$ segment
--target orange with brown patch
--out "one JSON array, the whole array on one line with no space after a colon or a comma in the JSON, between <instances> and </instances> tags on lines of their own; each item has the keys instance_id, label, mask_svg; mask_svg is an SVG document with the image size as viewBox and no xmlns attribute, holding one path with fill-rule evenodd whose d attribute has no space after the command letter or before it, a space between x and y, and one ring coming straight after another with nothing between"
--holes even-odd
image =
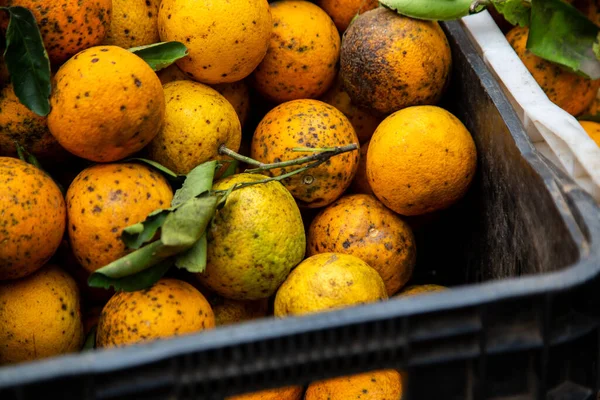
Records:
<instances>
[{"instance_id":1,"label":"orange with brown patch","mask_svg":"<svg viewBox=\"0 0 600 400\"><path fill-rule=\"evenodd\" d=\"M358 139L350 122L339 110L325 103L315 100L297 100L282 104L268 113L259 124L253 137L251 153L252 158L264 163L273 163L315 154L307 152L294 152L293 148L300 147L321 148L348 145L354 143L358 144ZM312 208L326 206L336 200L349 186L356 172L358 164L358 150L333 157L323 164L287 179L282 182L301 206ZM292 167L270 170L268 174L279 175L300 168L298 165Z\"/></svg>"},{"instance_id":2,"label":"orange with brown patch","mask_svg":"<svg viewBox=\"0 0 600 400\"><path fill-rule=\"evenodd\" d=\"M436 104L441 98L449 81L452 61L450 49L446 36L437 22L418 20L399 15L383 6L360 15L351 25L345 33L341 51L340 72L346 90L356 105L385 115L409 106Z\"/></svg>"},{"instance_id":3,"label":"orange with brown patch","mask_svg":"<svg viewBox=\"0 0 600 400\"><path fill-rule=\"evenodd\" d=\"M126 227L143 221L149 213L157 209L169 208L173 195L170 185L160 173L144 165L133 163L107 164L93 166L81 172L72 183L67 192L68 226L69 239L74 253L79 263L90 273L129 253L121 239L122 230Z\"/></svg>"},{"instance_id":4,"label":"orange with brown patch","mask_svg":"<svg viewBox=\"0 0 600 400\"><path fill-rule=\"evenodd\" d=\"M45 47L52 64L61 64L81 50L100 44L104 39L110 27L112 11L112 0L6 0L6 6L20 6L29 9L35 17L41 32Z\"/></svg>"}]
</instances>

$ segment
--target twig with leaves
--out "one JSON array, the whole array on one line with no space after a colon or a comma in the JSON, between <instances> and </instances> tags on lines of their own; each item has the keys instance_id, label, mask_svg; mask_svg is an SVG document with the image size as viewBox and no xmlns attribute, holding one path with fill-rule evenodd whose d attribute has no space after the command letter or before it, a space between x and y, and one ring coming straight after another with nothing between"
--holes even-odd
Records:
<instances>
[{"instance_id":1,"label":"twig with leaves","mask_svg":"<svg viewBox=\"0 0 600 400\"><path fill-rule=\"evenodd\" d=\"M123 229L122 239L127 247L134 251L102 268L91 275L88 282L90 286L108 288L112 286L117 290L132 291L149 287L161 278L173 265L193 273L200 273L205 270L207 261L207 230L216 212L225 205L226 199L233 191L260 184L276 181L280 181L321 165L332 157L358 149L357 143L344 146L312 150L316 154L272 164L264 164L223 147L219 151L234 159L258 167L247 172L259 172L283 167L300 166L294 170L277 176L267 177L261 180L234 185L227 190L211 191L216 171L220 170L222 166L215 161L207 162L196 167L187 175L180 189L176 191L170 208L153 211L144 221ZM136 159L157 168L172 179L179 176L154 162L142 159Z\"/></svg>"}]
</instances>

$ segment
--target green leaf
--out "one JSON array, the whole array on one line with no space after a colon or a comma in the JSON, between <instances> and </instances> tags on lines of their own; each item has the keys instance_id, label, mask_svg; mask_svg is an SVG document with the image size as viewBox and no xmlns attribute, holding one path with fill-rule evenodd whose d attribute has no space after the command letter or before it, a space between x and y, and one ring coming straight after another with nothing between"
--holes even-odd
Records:
<instances>
[{"instance_id":1,"label":"green leaf","mask_svg":"<svg viewBox=\"0 0 600 400\"><path fill-rule=\"evenodd\" d=\"M531 5L530 1L522 0L492 0L493 5L499 13L503 15L506 20L513 25L518 25L522 27L528 26L530 22L531 10Z\"/></svg>"},{"instance_id":2,"label":"green leaf","mask_svg":"<svg viewBox=\"0 0 600 400\"><path fill-rule=\"evenodd\" d=\"M166 246L159 240L156 241L137 250L95 271L90 277L90 279L97 275L102 275L111 278L121 278L138 273L155 265L183 249L171 246Z\"/></svg>"},{"instance_id":3,"label":"green leaf","mask_svg":"<svg viewBox=\"0 0 600 400\"><path fill-rule=\"evenodd\" d=\"M21 144L15 141L15 145L19 159L25 162L35 166L37 168L41 170L43 170L42 166L41 165L35 156L27 151Z\"/></svg>"},{"instance_id":4,"label":"green leaf","mask_svg":"<svg viewBox=\"0 0 600 400\"><path fill-rule=\"evenodd\" d=\"M167 67L187 55L187 47L182 43L174 41L169 42L162 42L128 49L130 51L146 61L154 71L158 71Z\"/></svg>"},{"instance_id":5,"label":"green leaf","mask_svg":"<svg viewBox=\"0 0 600 400\"><path fill-rule=\"evenodd\" d=\"M95 349L97 326L94 326L90 331L86 338L86 339L83 346L82 351L91 350Z\"/></svg>"},{"instance_id":6,"label":"green leaf","mask_svg":"<svg viewBox=\"0 0 600 400\"><path fill-rule=\"evenodd\" d=\"M600 32L597 37L596 41L593 45L593 51L597 59L600 59Z\"/></svg>"},{"instance_id":7,"label":"green leaf","mask_svg":"<svg viewBox=\"0 0 600 400\"><path fill-rule=\"evenodd\" d=\"M6 48L4 54L5 62L9 71L15 94L23 105L38 115L45 116L49 113L50 109L49 97L51 92L50 73L50 64L35 17L28 9L21 7L6 7L1 9L8 11L10 19L6 33Z\"/></svg>"},{"instance_id":8,"label":"green leaf","mask_svg":"<svg viewBox=\"0 0 600 400\"><path fill-rule=\"evenodd\" d=\"M135 161L144 163L156 169L168 178L179 181L183 180L186 177L183 175L179 175L176 173L165 167L159 163L154 161L142 158L129 158L123 162L135 162Z\"/></svg>"},{"instance_id":9,"label":"green leaf","mask_svg":"<svg viewBox=\"0 0 600 400\"><path fill-rule=\"evenodd\" d=\"M198 241L186 252L179 255L175 258L175 266L181 269L185 269L189 272L194 273L202 273L206 270L207 256L207 239L206 232L204 232Z\"/></svg>"},{"instance_id":10,"label":"green leaf","mask_svg":"<svg viewBox=\"0 0 600 400\"><path fill-rule=\"evenodd\" d=\"M138 249L146 243L152 240L164 222L170 210L159 209L149 214L144 221L127 227L122 232L121 238L127 247L131 249Z\"/></svg>"},{"instance_id":11,"label":"green leaf","mask_svg":"<svg viewBox=\"0 0 600 400\"><path fill-rule=\"evenodd\" d=\"M212 188L215 170L217 165L216 161L209 161L194 168L187 176L180 190L177 190L172 201L171 205L175 207L203 193L208 191Z\"/></svg>"},{"instance_id":12,"label":"green leaf","mask_svg":"<svg viewBox=\"0 0 600 400\"><path fill-rule=\"evenodd\" d=\"M94 273L90 277L88 281L89 286L93 287L109 289L114 286L114 290L130 292L146 289L152 286L164 276L172 264L172 260L165 260L146 269L134 274L120 278L114 278L101 274Z\"/></svg>"},{"instance_id":13,"label":"green leaf","mask_svg":"<svg viewBox=\"0 0 600 400\"><path fill-rule=\"evenodd\" d=\"M189 248L195 244L203 234L215 214L218 198L212 194L204 197L190 199L168 215L162 227L161 236L161 242L168 246L173 246Z\"/></svg>"},{"instance_id":14,"label":"green leaf","mask_svg":"<svg viewBox=\"0 0 600 400\"><path fill-rule=\"evenodd\" d=\"M380 4L395 11L400 14L414 18L429 20L454 20L468 15L474 13L482 11L485 7L481 6L472 11L471 6L475 0L380 0Z\"/></svg>"},{"instance_id":15,"label":"green leaf","mask_svg":"<svg viewBox=\"0 0 600 400\"><path fill-rule=\"evenodd\" d=\"M532 0L532 8L530 29L527 47L532 53L544 59L555 63L593 79L600 79L600 63L593 50L600 30L597 26L572 6L560 0Z\"/></svg>"},{"instance_id":16,"label":"green leaf","mask_svg":"<svg viewBox=\"0 0 600 400\"><path fill-rule=\"evenodd\" d=\"M235 174L239 165L240 164L238 160L234 160L228 163L229 164L227 168L223 174L221 175L219 179L224 179Z\"/></svg>"}]
</instances>

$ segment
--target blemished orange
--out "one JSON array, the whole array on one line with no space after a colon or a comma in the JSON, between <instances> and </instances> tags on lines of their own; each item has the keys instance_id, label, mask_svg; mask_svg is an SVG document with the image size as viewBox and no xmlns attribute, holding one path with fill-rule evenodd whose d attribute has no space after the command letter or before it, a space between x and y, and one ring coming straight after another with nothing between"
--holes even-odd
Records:
<instances>
[{"instance_id":1,"label":"blemished orange","mask_svg":"<svg viewBox=\"0 0 600 400\"><path fill-rule=\"evenodd\" d=\"M585 111L593 101L600 86L600 80L592 81L567 70L557 65L543 59L535 55L528 50L526 46L529 32L528 28L514 27L506 36L508 41L534 78L551 101L569 113L575 116L579 115Z\"/></svg>"},{"instance_id":2,"label":"blemished orange","mask_svg":"<svg viewBox=\"0 0 600 400\"><path fill-rule=\"evenodd\" d=\"M193 333L214 328L215 326L214 314L206 298L190 284L179 280L166 278L160 280L150 288L133 292L119 292L112 297L104 307L100 316L97 330L96 345L100 347L113 347L145 342Z\"/></svg>"},{"instance_id":3,"label":"blemished orange","mask_svg":"<svg viewBox=\"0 0 600 400\"><path fill-rule=\"evenodd\" d=\"M590 137L599 147L600 145L600 123L591 121L580 121L580 123L583 128Z\"/></svg>"},{"instance_id":4,"label":"blemished orange","mask_svg":"<svg viewBox=\"0 0 600 400\"><path fill-rule=\"evenodd\" d=\"M80 350L84 340L78 289L73 279L58 267L53 265L48 265L26 278L0 283L0 365L40 359L63 354L76 352Z\"/></svg>"},{"instance_id":5,"label":"blemished orange","mask_svg":"<svg viewBox=\"0 0 600 400\"><path fill-rule=\"evenodd\" d=\"M214 313L217 326L228 325L256 319L266 316L268 311L268 299L262 299L254 301L242 301L229 299L218 296L215 300L211 301L211 305Z\"/></svg>"},{"instance_id":6,"label":"blemished orange","mask_svg":"<svg viewBox=\"0 0 600 400\"><path fill-rule=\"evenodd\" d=\"M17 156L17 151L15 142L22 146L29 152L41 159L55 161L64 158L68 153L62 148L51 134L47 125L47 118L38 115L31 111L21 103L15 94L12 85L9 84L0 91L0 156Z\"/></svg>"},{"instance_id":7,"label":"blemished orange","mask_svg":"<svg viewBox=\"0 0 600 400\"><path fill-rule=\"evenodd\" d=\"M594 116L596 116L600 115L600 99L596 96L589 106L584 112L583 114Z\"/></svg>"},{"instance_id":8,"label":"blemished orange","mask_svg":"<svg viewBox=\"0 0 600 400\"><path fill-rule=\"evenodd\" d=\"M129 252L121 239L122 230L128 226L141 222L154 210L169 208L173 193L167 181L160 173L149 167L136 163L124 163L120 164L99 164L86 169L79 174L67 190L68 230L71 247L79 263L88 271L92 272L124 256Z\"/></svg>"},{"instance_id":9,"label":"blemished orange","mask_svg":"<svg viewBox=\"0 0 600 400\"><path fill-rule=\"evenodd\" d=\"M112 0L6 0L3 5L10 7L15 6L25 7L32 12L38 23L44 44L51 63L57 65L62 63L81 50L98 45L103 41L110 27L112 11Z\"/></svg>"},{"instance_id":10,"label":"blemished orange","mask_svg":"<svg viewBox=\"0 0 600 400\"><path fill-rule=\"evenodd\" d=\"M177 64L173 64L168 67L156 72L163 86L171 82L181 80L192 79L176 65Z\"/></svg>"},{"instance_id":11,"label":"blemished orange","mask_svg":"<svg viewBox=\"0 0 600 400\"><path fill-rule=\"evenodd\" d=\"M16 158L0 157L0 280L21 278L30 274L42 267L53 255L61 244L66 224L66 211L64 198L59 188L49 176L37 168Z\"/></svg>"},{"instance_id":12,"label":"blemished orange","mask_svg":"<svg viewBox=\"0 0 600 400\"><path fill-rule=\"evenodd\" d=\"M240 122L243 127L247 119L250 109L250 93L248 85L245 81L237 81L239 82L226 83L213 85L211 86L227 99L234 108L238 116Z\"/></svg>"},{"instance_id":13,"label":"blemished orange","mask_svg":"<svg viewBox=\"0 0 600 400\"><path fill-rule=\"evenodd\" d=\"M103 44L115 45L125 48L129 48L161 42L158 32L158 8L161 0L112 0L113 13L112 14L111 24Z\"/></svg>"},{"instance_id":14,"label":"blemished orange","mask_svg":"<svg viewBox=\"0 0 600 400\"><path fill-rule=\"evenodd\" d=\"M258 300L272 296L294 267L303 260L306 246L305 232L299 209L292 196L279 181L271 181L266 183L256 184L233 191L227 198L224 207L216 213L207 231L207 264L204 272L197 274L199 280L206 287L224 297L237 300ZM236 185L261 181L265 178L261 175L244 173L230 176L214 183L213 190L227 191Z\"/></svg>"},{"instance_id":15,"label":"blemished orange","mask_svg":"<svg viewBox=\"0 0 600 400\"><path fill-rule=\"evenodd\" d=\"M159 11L158 25L161 41L178 41L185 44L188 50L188 56L177 61L177 65L192 79L205 83L213 84L239 81L250 75L266 54L271 36L272 20L270 9L267 0L236 0L203 2L184 0L162 0Z\"/></svg>"},{"instance_id":16,"label":"blemished orange","mask_svg":"<svg viewBox=\"0 0 600 400\"><path fill-rule=\"evenodd\" d=\"M378 125L383 119L360 108L353 104L349 96L343 87L341 80L339 78L332 88L319 99L335 107L343 113L350 121L356 132L358 138L361 144L365 143L370 139Z\"/></svg>"},{"instance_id":17,"label":"blemished orange","mask_svg":"<svg viewBox=\"0 0 600 400\"><path fill-rule=\"evenodd\" d=\"M340 36L332 20L324 11L314 4L307 1L291 0L284 0L271 3L271 8L273 16L273 33L271 37L268 52L253 74L252 79L254 86L262 95L272 101L279 103L296 99L317 98L327 91L336 76L336 66L339 59L340 49Z\"/></svg>"},{"instance_id":18,"label":"blemished orange","mask_svg":"<svg viewBox=\"0 0 600 400\"><path fill-rule=\"evenodd\" d=\"M160 129L165 114L165 101L162 86L158 77L144 60L127 50L116 46L96 46L78 53L59 69L54 79L53 90L50 100L52 109L48 117L48 124L50 131L64 148L75 155L95 162L110 162L122 159L140 150L150 142Z\"/></svg>"},{"instance_id":19,"label":"blemished orange","mask_svg":"<svg viewBox=\"0 0 600 400\"><path fill-rule=\"evenodd\" d=\"M401 374L395 370L380 370L361 374L331 379L312 383L308 388L304 400L402 400L402 381Z\"/></svg>"},{"instance_id":20,"label":"blemished orange","mask_svg":"<svg viewBox=\"0 0 600 400\"><path fill-rule=\"evenodd\" d=\"M179 80L164 85L164 93L166 106L164 121L159 132L146 149L150 158L179 174L187 174L195 167L207 161L226 158L218 153L221 144L234 151L238 151L241 141L241 124L233 106L220 94L209 86L189 80Z\"/></svg>"},{"instance_id":21,"label":"blemished orange","mask_svg":"<svg viewBox=\"0 0 600 400\"><path fill-rule=\"evenodd\" d=\"M229 397L225 400L302 400L303 391L302 387L292 386L294 387L288 387L268 390L246 394L237 396Z\"/></svg>"},{"instance_id":22,"label":"blemished orange","mask_svg":"<svg viewBox=\"0 0 600 400\"><path fill-rule=\"evenodd\" d=\"M443 291L448 290L448 288L440 285L432 284L427 284L423 285L413 285L405 287L396 297L406 297L411 296L431 293Z\"/></svg>"},{"instance_id":23,"label":"blemished orange","mask_svg":"<svg viewBox=\"0 0 600 400\"><path fill-rule=\"evenodd\" d=\"M358 16L345 33L341 51L340 72L345 90L356 105L381 114L386 115L406 107L417 105L433 105L438 103L444 93L449 81L452 63L451 52L446 36L437 22L413 19L399 14L385 7L380 7Z\"/></svg>"},{"instance_id":24,"label":"blemished orange","mask_svg":"<svg viewBox=\"0 0 600 400\"><path fill-rule=\"evenodd\" d=\"M369 10L376 8L379 4L378 0L318 0L317 3L332 19L340 32L344 32L356 15L361 14Z\"/></svg>"},{"instance_id":25,"label":"blemished orange","mask_svg":"<svg viewBox=\"0 0 600 400\"><path fill-rule=\"evenodd\" d=\"M336 108L320 101L307 99L291 101L280 105L268 113L259 124L252 138L251 157L263 163L271 163L299 158L313 154L308 152L294 152L293 148L302 147L319 148L341 146L358 143L358 139L349 120ZM328 162L287 179L282 182L301 206L312 208L322 207L332 203L348 188L356 172L358 165L359 151L352 151L332 157ZM301 167L293 166L288 168L274 169L266 172L272 175L287 173Z\"/></svg>"},{"instance_id":26,"label":"blemished orange","mask_svg":"<svg viewBox=\"0 0 600 400\"><path fill-rule=\"evenodd\" d=\"M361 145L359 162L356 174L351 184L351 190L355 193L372 195L373 193L369 183L366 169L368 149L370 142L369 140Z\"/></svg>"},{"instance_id":27,"label":"blemished orange","mask_svg":"<svg viewBox=\"0 0 600 400\"><path fill-rule=\"evenodd\" d=\"M242 128L249 114L250 106L250 93L249 88L246 82L244 80L236 82L209 85L216 90L228 100L234 108L239 118ZM175 64L173 64L157 73L163 85L174 81L191 79Z\"/></svg>"},{"instance_id":28,"label":"blemished orange","mask_svg":"<svg viewBox=\"0 0 600 400\"><path fill-rule=\"evenodd\" d=\"M371 188L375 194L387 207L400 214L408 216L420 215L448 208L462 198L468 190L476 172L477 154L474 140L461 121L449 112L436 106L414 106L399 111L386 118L377 129L370 142L367 158L367 174Z\"/></svg>"},{"instance_id":29,"label":"blemished orange","mask_svg":"<svg viewBox=\"0 0 600 400\"><path fill-rule=\"evenodd\" d=\"M416 247L414 235L408 224L371 195L356 194L342 197L322 211L311 223L307 239L308 256L328 252L349 254L359 258L378 271L384 281L388 295L393 295L408 282L412 275L416 261Z\"/></svg>"},{"instance_id":30,"label":"blemished orange","mask_svg":"<svg viewBox=\"0 0 600 400\"><path fill-rule=\"evenodd\" d=\"M380 301L387 300L388 296L383 280L377 271L360 259L352 255L337 253L320 253L306 259L295 268L277 291L274 304L274 316L279 317L293 316L326 311Z\"/></svg>"}]
</instances>

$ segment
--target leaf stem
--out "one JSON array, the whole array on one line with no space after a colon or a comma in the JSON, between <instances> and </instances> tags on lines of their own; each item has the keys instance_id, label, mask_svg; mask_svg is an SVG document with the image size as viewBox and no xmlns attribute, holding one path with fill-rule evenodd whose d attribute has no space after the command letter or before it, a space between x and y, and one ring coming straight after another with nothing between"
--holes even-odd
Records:
<instances>
[{"instance_id":1,"label":"leaf stem","mask_svg":"<svg viewBox=\"0 0 600 400\"><path fill-rule=\"evenodd\" d=\"M281 181L283 180L304 172L310 169L315 168L321 165L326 162L329 158L323 158L325 159L318 160L310 164L282 175L271 177L252 182L239 183L230 188L232 190L218 190L213 192L214 194L219 195L225 195L229 192L242 189L246 187L267 183L273 181Z\"/></svg>"},{"instance_id":2,"label":"leaf stem","mask_svg":"<svg viewBox=\"0 0 600 400\"><path fill-rule=\"evenodd\" d=\"M353 151L358 149L358 145L354 143L349 145L324 148L310 148L307 150L304 148L296 148L300 150L293 149L296 151L310 151L316 153L314 154L294 159L275 163L262 163L248 157L239 154L223 146L221 146L219 150L220 154L227 155L237 160L257 167L258 168L244 170L248 173L254 173L273 169L284 168L289 166L300 165L316 161L325 161L334 156L347 152ZM282 180L286 178L284 173Z\"/></svg>"},{"instance_id":3,"label":"leaf stem","mask_svg":"<svg viewBox=\"0 0 600 400\"><path fill-rule=\"evenodd\" d=\"M253 159L249 157L244 156L232 150L228 149L225 145L221 145L219 148L219 154L224 155L226 155L240 162L247 163L245 164L259 166L262 164L260 162Z\"/></svg>"}]
</instances>

